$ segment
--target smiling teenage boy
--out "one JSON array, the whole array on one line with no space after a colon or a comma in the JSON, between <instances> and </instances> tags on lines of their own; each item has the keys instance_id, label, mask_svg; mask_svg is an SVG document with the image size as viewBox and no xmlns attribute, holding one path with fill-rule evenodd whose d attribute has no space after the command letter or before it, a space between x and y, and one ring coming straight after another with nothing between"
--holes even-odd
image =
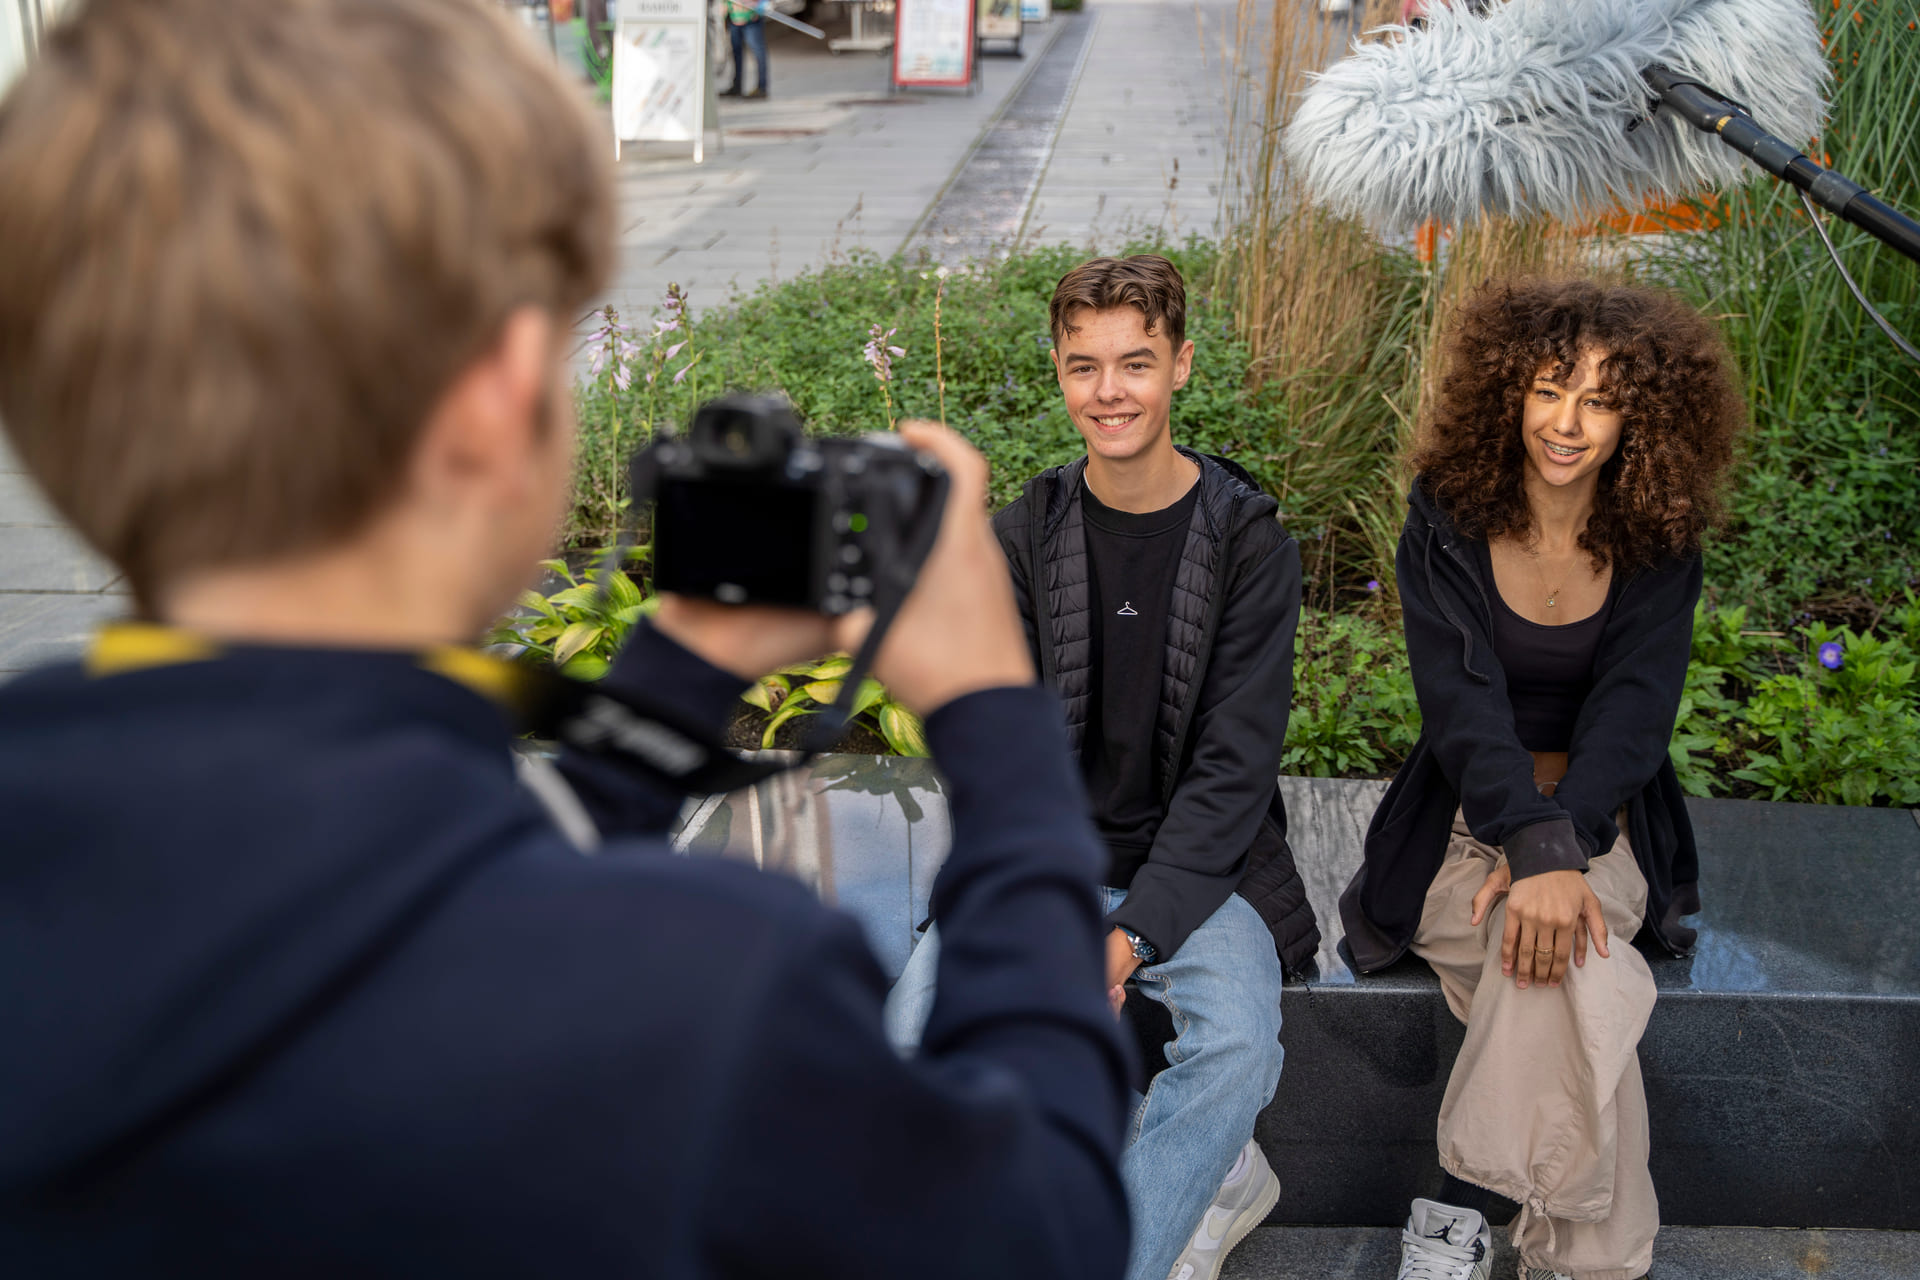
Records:
<instances>
[{"instance_id":1,"label":"smiling teenage boy","mask_svg":"<svg viewBox=\"0 0 1920 1280\"><path fill-rule=\"evenodd\" d=\"M1061 696L1097 825L1111 856L1101 895L1107 922L1108 987L1117 1006L1127 982L1172 1013L1176 1038L1132 1121L1123 1172L1135 1220L1130 1280L1211 1280L1229 1249L1266 1216L1280 1186L1252 1137L1256 1115L1272 1097L1282 1066L1280 997L1283 972L1306 964L1320 937L1285 840L1285 817L1276 782L1288 718L1300 582L1298 548L1276 519L1277 506L1238 465L1174 445L1169 428L1172 397L1190 378L1195 344L1185 338L1185 288L1178 270L1163 256L1086 261L1061 279L1051 300L1052 356L1067 410L1086 444L1085 457L1037 475L993 523L1011 567L1036 665ZM909 1042L930 1008L935 937L930 930L897 988L888 1014L896 1041Z\"/></svg>"}]
</instances>

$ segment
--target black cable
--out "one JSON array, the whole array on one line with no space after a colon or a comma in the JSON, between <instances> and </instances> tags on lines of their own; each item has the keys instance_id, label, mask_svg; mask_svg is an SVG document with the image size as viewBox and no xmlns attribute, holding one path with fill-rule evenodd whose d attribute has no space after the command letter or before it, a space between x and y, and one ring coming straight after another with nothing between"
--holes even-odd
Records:
<instances>
[{"instance_id":1,"label":"black cable","mask_svg":"<svg viewBox=\"0 0 1920 1280\"><path fill-rule=\"evenodd\" d=\"M1843 263L1820 218L1818 210L1805 191L1798 191L1799 198L1805 207L1816 231L1826 248L1836 268L1854 297L1876 324L1903 353L1920 364L1920 351L1903 337L1868 300Z\"/></svg>"}]
</instances>

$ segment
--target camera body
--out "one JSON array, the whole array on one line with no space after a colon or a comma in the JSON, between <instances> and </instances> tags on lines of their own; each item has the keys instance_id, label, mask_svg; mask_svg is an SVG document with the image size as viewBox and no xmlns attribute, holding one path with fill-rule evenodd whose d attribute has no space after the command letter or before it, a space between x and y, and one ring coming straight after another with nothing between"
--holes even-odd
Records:
<instances>
[{"instance_id":1,"label":"camera body","mask_svg":"<svg viewBox=\"0 0 1920 1280\"><path fill-rule=\"evenodd\" d=\"M634 457L631 476L634 501L654 503L652 579L654 589L729 603L779 605L836 616L905 593L932 543L944 505L947 477L938 463L889 433L853 438L808 438L785 399L734 394L702 405L685 434L665 434Z\"/></svg>"}]
</instances>

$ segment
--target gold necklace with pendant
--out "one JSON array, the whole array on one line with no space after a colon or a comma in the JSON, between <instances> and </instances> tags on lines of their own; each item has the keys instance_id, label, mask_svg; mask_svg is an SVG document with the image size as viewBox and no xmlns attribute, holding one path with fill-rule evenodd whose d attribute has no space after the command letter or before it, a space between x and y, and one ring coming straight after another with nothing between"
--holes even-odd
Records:
<instances>
[{"instance_id":1,"label":"gold necklace with pendant","mask_svg":"<svg viewBox=\"0 0 1920 1280\"><path fill-rule=\"evenodd\" d=\"M1547 589L1546 608L1551 609L1555 607L1557 596L1562 588L1549 586L1540 564L1540 555L1537 549L1529 549L1534 569L1541 586Z\"/></svg>"}]
</instances>

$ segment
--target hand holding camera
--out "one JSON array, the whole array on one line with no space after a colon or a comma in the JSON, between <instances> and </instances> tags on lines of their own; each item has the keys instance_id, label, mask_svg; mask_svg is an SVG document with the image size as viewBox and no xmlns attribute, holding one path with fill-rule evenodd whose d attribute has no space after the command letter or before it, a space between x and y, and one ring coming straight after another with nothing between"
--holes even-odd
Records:
<instances>
[{"instance_id":1,"label":"hand holding camera","mask_svg":"<svg viewBox=\"0 0 1920 1280\"><path fill-rule=\"evenodd\" d=\"M858 650L879 612L887 629L873 671L907 707L924 716L967 692L1032 682L1034 677L1005 564L987 523L985 460L955 433L934 423L904 422L898 435L809 441L783 401L729 396L702 407L685 437L666 437L634 459L633 493L654 502L654 581L663 598L656 624L666 635L744 679L835 649Z\"/></svg>"}]
</instances>

